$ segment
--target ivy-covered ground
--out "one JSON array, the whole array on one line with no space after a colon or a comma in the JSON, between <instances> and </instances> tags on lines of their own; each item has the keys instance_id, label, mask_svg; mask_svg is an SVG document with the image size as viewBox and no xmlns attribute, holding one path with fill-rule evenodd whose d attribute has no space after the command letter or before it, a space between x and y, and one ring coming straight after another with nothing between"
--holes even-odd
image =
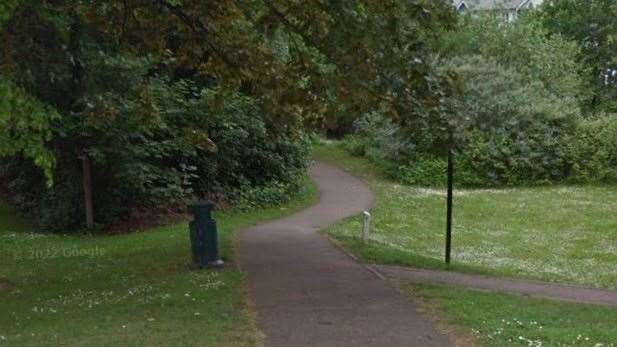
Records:
<instances>
[{"instance_id":1,"label":"ivy-covered ground","mask_svg":"<svg viewBox=\"0 0 617 347\"><path fill-rule=\"evenodd\" d=\"M453 270L512 277L527 278L611 289L617 289L617 186L562 186L523 188L456 190L454 199ZM352 157L335 144L317 146L316 153L317 158L335 163L367 179L376 196L377 205L373 212L373 225L370 244L364 245L360 241L361 222L359 218L352 218L336 225L326 231L367 262L434 268L444 268L443 261L445 225L445 190L401 185L384 178L378 169L363 159Z\"/></svg>"},{"instance_id":2,"label":"ivy-covered ground","mask_svg":"<svg viewBox=\"0 0 617 347\"><path fill-rule=\"evenodd\" d=\"M156 345L242 346L259 344L259 340L251 314L247 309L242 275L233 265L233 247L234 233L242 227L265 220L279 218L311 204L317 195L313 186L307 182L307 187L299 197L285 207L256 210L244 213L216 213L222 240L223 255L228 260L226 269L218 271L189 271L189 243L186 223L118 236L73 236L38 234L5 205L0 205L0 313L0 345L78 345L82 344L115 346Z\"/></svg>"}]
</instances>

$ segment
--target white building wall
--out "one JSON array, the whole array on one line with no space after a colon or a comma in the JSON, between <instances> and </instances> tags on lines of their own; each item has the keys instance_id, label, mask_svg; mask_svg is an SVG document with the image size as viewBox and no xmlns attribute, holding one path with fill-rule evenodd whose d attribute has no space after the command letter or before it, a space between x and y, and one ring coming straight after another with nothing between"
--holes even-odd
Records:
<instances>
[{"instance_id":1,"label":"white building wall","mask_svg":"<svg viewBox=\"0 0 617 347\"><path fill-rule=\"evenodd\" d=\"M531 7L535 8L543 4L544 0L530 0L529 3L531 6Z\"/></svg>"},{"instance_id":2,"label":"white building wall","mask_svg":"<svg viewBox=\"0 0 617 347\"><path fill-rule=\"evenodd\" d=\"M532 0L532 2L534 6L535 7L539 6L543 4L544 0Z\"/></svg>"}]
</instances>

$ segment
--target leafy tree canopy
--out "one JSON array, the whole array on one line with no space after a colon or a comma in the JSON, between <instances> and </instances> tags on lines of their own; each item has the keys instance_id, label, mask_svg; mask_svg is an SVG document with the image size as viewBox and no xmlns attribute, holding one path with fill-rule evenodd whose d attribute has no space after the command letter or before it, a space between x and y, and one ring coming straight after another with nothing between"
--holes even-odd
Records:
<instances>
[{"instance_id":1,"label":"leafy tree canopy","mask_svg":"<svg viewBox=\"0 0 617 347\"><path fill-rule=\"evenodd\" d=\"M34 161L36 165L43 169L50 183L52 179L51 170L54 164L55 160L51 152L47 150L45 142L51 139L50 123L60 117L55 110L41 103L26 93L21 89L6 81L0 80L0 124L0 156L7 156L21 153L26 157Z\"/></svg>"},{"instance_id":2,"label":"leafy tree canopy","mask_svg":"<svg viewBox=\"0 0 617 347\"><path fill-rule=\"evenodd\" d=\"M576 103L590 98L589 85L586 78L580 77L590 74L590 69L582 65L578 61L581 51L576 41L567 39L559 34L552 34L533 16L523 16L513 23L504 24L501 17L493 15L483 16L465 16L455 33L443 37L444 44L442 48L443 54L449 56L480 55L493 60L507 68L516 70L530 81L537 81L541 83L541 87L570 103Z\"/></svg>"},{"instance_id":3,"label":"leafy tree canopy","mask_svg":"<svg viewBox=\"0 0 617 347\"><path fill-rule=\"evenodd\" d=\"M240 91L257 98L264 110L278 126L294 126L304 123L318 123L329 111L342 105L359 113L379 107L392 117L411 126L417 122L430 123L436 116L447 89L446 79L436 74L428 61L430 41L439 33L454 24L454 14L448 1L421 0L401 1L397 0L309 1L286 0L218 1L186 0L120 0L97 2L82 0L11 0L0 7L0 18L3 22L2 76L22 88L26 97L58 110L63 117L82 112L87 103L83 97L96 85L87 83L88 55L99 51L108 56L118 55L141 57L152 56L166 65L155 66L154 71L169 73L172 79L187 78L205 85L217 85L230 92ZM5 111L8 117L15 118L17 114ZM39 137L37 132L22 135Z\"/></svg>"},{"instance_id":4,"label":"leafy tree canopy","mask_svg":"<svg viewBox=\"0 0 617 347\"><path fill-rule=\"evenodd\" d=\"M299 0L108 0L12 0L0 6L0 94L0 157L0 173L23 210L37 210L40 223L54 229L79 227L79 216L87 209L87 226L93 227L92 214L102 224L113 223L139 209L185 205L188 198L217 196L221 201L235 201L245 205L280 200L294 190L308 161L308 144L302 130L308 126L320 126L329 115L342 109L358 115L375 109L410 128L443 128L443 106L449 91L449 79L431 64L432 41L455 23L453 9L447 0L353 0L347 1ZM56 185L46 189L40 167Z\"/></svg>"},{"instance_id":5,"label":"leafy tree canopy","mask_svg":"<svg viewBox=\"0 0 617 347\"><path fill-rule=\"evenodd\" d=\"M585 77L593 87L593 96L589 104L594 109L617 110L617 89L606 87L601 76L608 68L617 66L617 3L613 0L553 0L546 2L539 15L544 25L551 33L562 35L579 43L582 50L579 60L580 64L589 69Z\"/></svg>"}]
</instances>

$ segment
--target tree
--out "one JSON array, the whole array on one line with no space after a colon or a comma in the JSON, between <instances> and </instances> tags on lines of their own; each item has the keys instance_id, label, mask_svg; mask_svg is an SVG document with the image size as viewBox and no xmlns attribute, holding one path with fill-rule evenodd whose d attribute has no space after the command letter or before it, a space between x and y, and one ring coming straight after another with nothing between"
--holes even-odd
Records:
<instances>
[{"instance_id":1,"label":"tree","mask_svg":"<svg viewBox=\"0 0 617 347\"><path fill-rule=\"evenodd\" d=\"M31 160L44 171L48 181L51 185L53 178L52 171L55 161L53 154L46 146L46 142L50 140L52 135L51 123L59 118L59 114L51 107L42 104L22 89L7 81L0 80L0 126L0 157L20 154Z\"/></svg>"},{"instance_id":2,"label":"tree","mask_svg":"<svg viewBox=\"0 0 617 347\"><path fill-rule=\"evenodd\" d=\"M579 63L589 70L583 76L591 86L592 96L588 105L592 110L617 110L617 90L605 88L602 76L607 69L617 65L617 20L617 2L610 0L590 0L586 1L574 0L554 0L545 2L539 15L545 27L554 35L560 35L577 42L582 49L582 53L579 58Z\"/></svg>"},{"instance_id":3,"label":"tree","mask_svg":"<svg viewBox=\"0 0 617 347\"><path fill-rule=\"evenodd\" d=\"M0 4L0 26L10 17L13 11L18 4L20 0L6 0L1 3Z\"/></svg>"},{"instance_id":4,"label":"tree","mask_svg":"<svg viewBox=\"0 0 617 347\"><path fill-rule=\"evenodd\" d=\"M482 16L468 16L464 17L455 33L443 37L442 55L449 56L481 55L496 62L509 69L514 69L524 76L529 82L540 82L544 89L563 99L583 103L590 99L589 82L585 76L589 74L591 70L580 64L578 60L582 51L577 42L566 38L559 34L551 34L534 15L524 15L515 22L504 24L502 18L494 15L484 15Z\"/></svg>"},{"instance_id":5,"label":"tree","mask_svg":"<svg viewBox=\"0 0 617 347\"><path fill-rule=\"evenodd\" d=\"M10 61L4 60L0 64L0 157L20 154L33 161L44 171L50 185L53 180L52 169L55 162L53 155L45 145L51 136L50 124L60 116L53 108L41 102L7 79L5 72L10 70ZM18 0L8 0L0 3L0 29L12 15L19 2ZM6 52L10 47L11 40L4 32L1 37L3 44L4 53L1 57L7 57Z\"/></svg>"},{"instance_id":6,"label":"tree","mask_svg":"<svg viewBox=\"0 0 617 347\"><path fill-rule=\"evenodd\" d=\"M170 67L174 76L209 81L231 90L240 89L260 99L264 108L279 124L310 121L323 116L331 106L338 109L342 104L347 109L359 113L381 106L391 116L412 127L417 121L426 122L436 115L435 110L443 98L440 91L448 82L433 73L428 58L430 43L434 36L454 23L454 14L448 1L361 0L338 2L311 1L300 4L291 0L274 2L267 0L244 2L231 0L212 2L193 0L112 1L98 2L80 1L45 1L34 4L25 0L13 18L30 16L30 28L43 27L33 19L43 13L61 18L73 31L56 30L54 35L73 36L75 45L64 45L76 48L80 46L78 35L94 35L106 42L101 51L124 50L140 54L171 55L175 61ZM74 53L56 49L55 53L77 63L68 70L64 66L56 76L63 78L72 73L73 91L58 90L58 94L68 95L74 99L80 92L79 80L80 60ZM3 31L6 47L22 47L25 53L23 35L9 23ZM11 58L20 58L24 55L5 54L5 75L12 79L20 74L11 71ZM280 47L275 45L277 38L285 43L285 54L281 57Z\"/></svg>"},{"instance_id":7,"label":"tree","mask_svg":"<svg viewBox=\"0 0 617 347\"><path fill-rule=\"evenodd\" d=\"M238 150L239 142L215 142L212 131L226 124L239 125L212 115L217 109L226 115L229 105L254 105L255 111L235 110L261 118L254 122L264 126L264 139L271 138L274 144L255 149L265 153L263 163L279 155L280 147L297 148L303 125L318 124L330 110L343 108L356 112L380 108L391 117L410 127L420 124L440 124L440 106L448 89L447 79L436 73L429 63L430 45L438 28L449 27L453 22L453 12L447 1L356 0L343 2L249 1L225 0L214 2L195 0L119 0L100 2L81 0L28 1L21 0L4 9L0 32L4 43L1 51L2 77L21 100L31 100L49 113L37 112L35 119L45 125L46 132L37 132L25 126L0 133L0 143L8 143L19 137L32 139L50 158L47 170L52 173L57 186L42 195L67 202L73 212L84 208L73 202L81 187L73 187L81 172L78 158L83 158L83 178L86 184L91 171L98 214L106 214L105 207L132 206L136 203L172 203L188 196L196 185L195 171L208 151L224 143L233 147L231 153ZM250 162L227 173L235 185L244 185L248 179L241 172ZM303 160L286 160L295 151L289 150L282 157L287 167L276 172L295 172L292 166L302 167ZM15 109L6 112L10 124L20 117ZM97 194L97 186L113 187L113 193ZM20 157L20 151L5 151L0 154ZM251 102L231 102L248 96ZM89 197L87 183L81 192ZM282 176L264 175L276 180ZM64 220L72 220L67 212Z\"/></svg>"}]
</instances>

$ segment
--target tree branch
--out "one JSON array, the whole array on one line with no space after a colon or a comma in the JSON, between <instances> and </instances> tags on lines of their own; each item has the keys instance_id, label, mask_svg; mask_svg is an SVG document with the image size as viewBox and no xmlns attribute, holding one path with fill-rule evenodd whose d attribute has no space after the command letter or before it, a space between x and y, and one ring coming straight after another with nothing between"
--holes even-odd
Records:
<instances>
[{"instance_id":1,"label":"tree branch","mask_svg":"<svg viewBox=\"0 0 617 347\"><path fill-rule=\"evenodd\" d=\"M188 26L189 26L194 33L198 33L200 32L204 35L203 39L207 46L229 67L234 68L239 66L232 62L227 55L223 52L212 42L206 37L211 34L211 30L200 20L189 15L178 5L174 5L165 0L153 0L158 4L168 10Z\"/></svg>"}]
</instances>

